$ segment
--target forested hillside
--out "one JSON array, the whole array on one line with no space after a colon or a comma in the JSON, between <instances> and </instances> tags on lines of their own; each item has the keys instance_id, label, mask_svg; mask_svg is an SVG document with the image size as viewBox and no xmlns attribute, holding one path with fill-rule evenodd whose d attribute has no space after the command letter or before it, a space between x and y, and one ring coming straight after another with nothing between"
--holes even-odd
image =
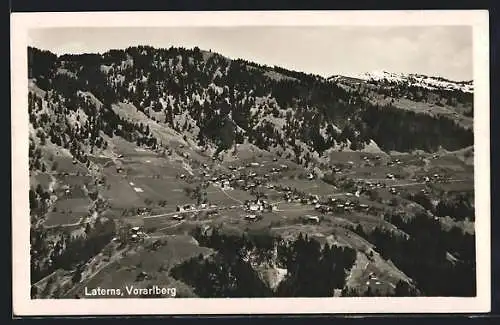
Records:
<instances>
[{"instance_id":1,"label":"forested hillside","mask_svg":"<svg viewBox=\"0 0 500 325\"><path fill-rule=\"evenodd\" d=\"M30 119L35 129L39 126L46 132L38 131L37 135L70 149L75 158L84 161L83 146L105 148L106 144L99 131L111 137L117 135L138 143L153 147L160 144L144 125L128 119L120 110L122 104L132 105L149 119L178 133L202 147L213 147L216 152L229 149L236 143L250 143L262 149L275 151L285 157L307 165L331 148L353 150L361 150L373 140L382 150L409 151L417 149L434 151L440 148L454 150L473 145L472 129L463 126L457 119L402 109L394 103L394 99L405 97L415 101L429 101L443 105L461 104L471 106L462 116L472 115L471 93L450 97L447 91L387 85L381 82L374 91L383 98L379 100L361 87L346 87L340 81L274 67L263 66L242 60L232 60L215 53L194 49L175 48L163 49L141 46L97 54L69 55L57 56L48 52L29 47L29 72L37 87L46 92L47 107L42 107L40 97L30 95ZM70 124L68 116L73 116L77 123Z\"/></svg>"}]
</instances>

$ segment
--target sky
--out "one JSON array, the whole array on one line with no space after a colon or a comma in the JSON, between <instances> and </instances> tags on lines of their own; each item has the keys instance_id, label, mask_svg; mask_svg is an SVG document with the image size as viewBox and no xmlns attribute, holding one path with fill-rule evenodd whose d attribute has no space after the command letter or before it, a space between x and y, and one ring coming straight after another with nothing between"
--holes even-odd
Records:
<instances>
[{"instance_id":1,"label":"sky","mask_svg":"<svg viewBox=\"0 0 500 325\"><path fill-rule=\"evenodd\" d=\"M249 26L247 27L158 27L136 28L58 28L34 29L29 32L28 44L37 48L47 50L59 55L70 53L103 53L110 49L124 49L130 46L143 45L167 48L171 46L182 46L188 48L196 46L203 50L210 50L234 59L240 58L266 65L276 65L290 69L325 76L338 75L355 76L365 72L383 70L399 73L417 73L442 77L453 80L473 80L472 31L471 26L355 26L351 27L341 26Z\"/></svg>"}]
</instances>

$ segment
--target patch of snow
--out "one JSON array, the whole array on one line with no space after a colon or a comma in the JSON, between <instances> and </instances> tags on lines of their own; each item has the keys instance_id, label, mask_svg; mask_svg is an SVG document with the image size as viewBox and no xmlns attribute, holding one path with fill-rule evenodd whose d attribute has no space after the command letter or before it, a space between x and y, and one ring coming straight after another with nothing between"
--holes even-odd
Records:
<instances>
[{"instance_id":1,"label":"patch of snow","mask_svg":"<svg viewBox=\"0 0 500 325\"><path fill-rule=\"evenodd\" d=\"M431 89L458 90L467 93L474 93L473 81L462 81L460 82L448 80L441 78L433 77L417 74L412 74L394 73L383 70L376 70L371 72L360 74L358 78L369 81L385 81L393 83L406 83L410 85L417 86L424 88Z\"/></svg>"}]
</instances>

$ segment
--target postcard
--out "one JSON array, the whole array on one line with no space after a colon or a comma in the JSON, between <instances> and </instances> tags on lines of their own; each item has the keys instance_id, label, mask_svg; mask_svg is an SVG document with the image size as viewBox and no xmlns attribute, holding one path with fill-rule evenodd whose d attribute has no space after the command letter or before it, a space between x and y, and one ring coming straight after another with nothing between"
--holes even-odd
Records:
<instances>
[{"instance_id":1,"label":"postcard","mask_svg":"<svg viewBox=\"0 0 500 325\"><path fill-rule=\"evenodd\" d=\"M12 155L13 313L17 316L31 315L244 314L466 313L489 312L491 284L490 257L489 62L488 12L479 10L445 11L300 11L16 13L11 15Z\"/></svg>"}]
</instances>

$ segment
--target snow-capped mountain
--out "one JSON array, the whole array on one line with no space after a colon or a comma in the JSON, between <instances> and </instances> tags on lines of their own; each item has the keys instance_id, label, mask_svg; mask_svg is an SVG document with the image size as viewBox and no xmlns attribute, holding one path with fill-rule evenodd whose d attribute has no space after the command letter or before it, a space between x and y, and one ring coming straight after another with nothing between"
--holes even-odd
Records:
<instances>
[{"instance_id":1,"label":"snow-capped mountain","mask_svg":"<svg viewBox=\"0 0 500 325\"><path fill-rule=\"evenodd\" d=\"M391 83L405 83L409 85L432 89L456 90L468 93L473 93L474 89L473 85L473 81L460 81L460 82L448 80L440 77L434 77L418 74L412 74L394 73L382 70L383 71L376 71L360 74L357 78L369 81L383 81Z\"/></svg>"}]
</instances>

